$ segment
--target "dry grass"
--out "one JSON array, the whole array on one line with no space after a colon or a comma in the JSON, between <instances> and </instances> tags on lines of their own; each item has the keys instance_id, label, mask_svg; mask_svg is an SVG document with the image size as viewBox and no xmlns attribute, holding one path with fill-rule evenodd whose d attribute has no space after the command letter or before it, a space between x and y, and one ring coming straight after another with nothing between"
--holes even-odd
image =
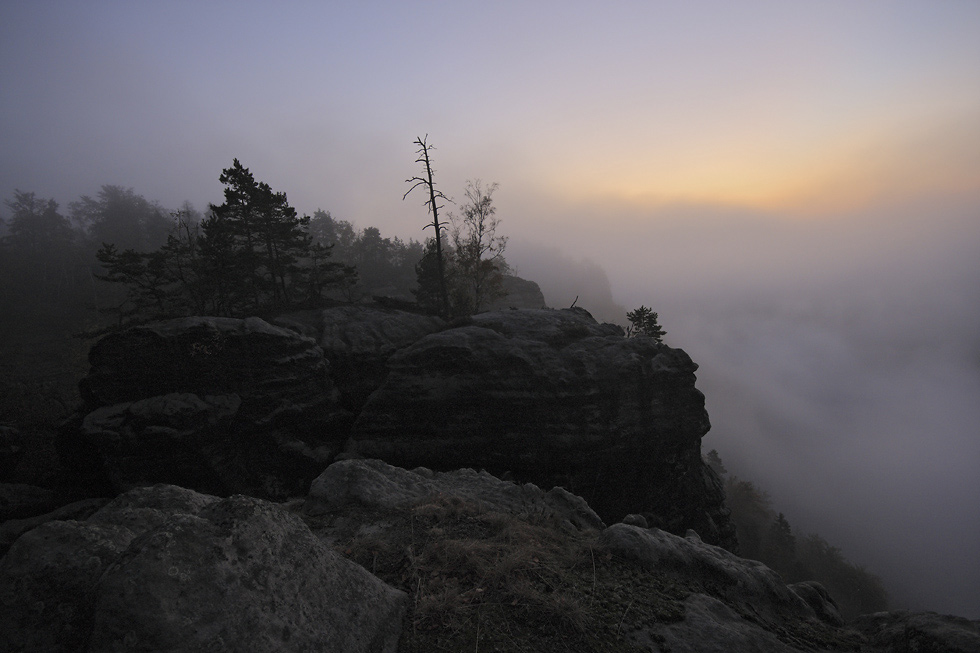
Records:
<instances>
[{"instance_id":1,"label":"dry grass","mask_svg":"<svg viewBox=\"0 0 980 653\"><path fill-rule=\"evenodd\" d=\"M664 621L679 618L678 593L652 577L596 554L593 547L597 533L573 533L558 524L491 511L472 503L438 496L421 502L402 515L388 515L388 528L360 535L353 533L336 544L340 551L390 584L407 592L413 600L400 645L400 651L634 651L623 636L627 629L618 625L627 620L629 626L639 625L640 609L626 609L630 602L641 602L644 618Z\"/></svg>"}]
</instances>

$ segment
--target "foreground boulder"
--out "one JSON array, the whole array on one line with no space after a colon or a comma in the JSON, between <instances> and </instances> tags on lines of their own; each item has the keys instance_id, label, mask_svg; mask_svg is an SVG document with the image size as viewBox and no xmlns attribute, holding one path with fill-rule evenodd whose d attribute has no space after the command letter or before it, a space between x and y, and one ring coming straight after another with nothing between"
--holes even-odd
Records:
<instances>
[{"instance_id":1,"label":"foreground boulder","mask_svg":"<svg viewBox=\"0 0 980 653\"><path fill-rule=\"evenodd\" d=\"M464 325L428 335L390 357L385 382L371 395L354 424L348 452L406 467L424 466L442 470L473 466L498 474L507 472L543 487L561 486L585 498L603 520L613 523L629 513L647 513L668 530L681 533L693 527L709 542L735 547L734 531L724 506L720 481L701 460L700 440L710 427L702 395L695 387L696 364L681 350L669 348L645 337L626 339L620 326L597 323L584 309L503 311L476 315Z\"/></svg>"},{"instance_id":2,"label":"foreground boulder","mask_svg":"<svg viewBox=\"0 0 980 653\"><path fill-rule=\"evenodd\" d=\"M22 535L0 562L0 649L7 651L116 651L201 650L390 652L396 649L407 597L325 547L298 518L272 503L241 496L222 499L162 484L123 494L84 521L50 521Z\"/></svg>"}]
</instances>

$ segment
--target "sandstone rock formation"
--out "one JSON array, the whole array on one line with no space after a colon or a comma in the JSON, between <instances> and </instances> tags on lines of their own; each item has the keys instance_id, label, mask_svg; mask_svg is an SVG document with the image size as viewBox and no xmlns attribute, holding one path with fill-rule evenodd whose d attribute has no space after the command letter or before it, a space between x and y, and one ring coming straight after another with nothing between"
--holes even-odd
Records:
<instances>
[{"instance_id":1,"label":"sandstone rock formation","mask_svg":"<svg viewBox=\"0 0 980 653\"><path fill-rule=\"evenodd\" d=\"M359 410L370 394L382 384L387 373L386 362L391 355L429 334L446 328L446 323L440 318L399 310L369 306L356 305L290 313L274 320L277 325L292 329L317 341L329 362L331 378L340 392L344 407L353 411Z\"/></svg>"},{"instance_id":2,"label":"sandstone rock formation","mask_svg":"<svg viewBox=\"0 0 980 653\"><path fill-rule=\"evenodd\" d=\"M188 317L134 327L106 336L95 344L89 354L91 372L79 383L82 397L90 408L128 402L173 393L192 393L200 395L237 394L251 414L264 417L287 401L295 406L307 408L325 403L332 398L333 390L329 383L326 363L316 343L291 331L273 326L258 318L240 319L208 317Z\"/></svg>"},{"instance_id":3,"label":"sandstone rock formation","mask_svg":"<svg viewBox=\"0 0 980 653\"><path fill-rule=\"evenodd\" d=\"M423 466L444 472L463 467L481 468L548 488L559 486L586 498L602 519L613 523L629 513L645 513L652 523L679 534L692 527L708 542L736 547L718 478L701 461L700 440L709 427L703 396L695 387L695 365L685 353L644 338L625 339L620 326L597 323L585 310L507 310L480 314L449 325L437 318L382 307L346 306L282 315L275 327L257 319L190 318L141 326L104 338L91 350L92 371L80 386L88 405L65 429L60 445L63 461L101 493L122 491L140 484L165 482L221 495L241 493L274 499L305 492L311 480L339 454L377 458L408 468Z\"/></svg>"},{"instance_id":4,"label":"sandstone rock formation","mask_svg":"<svg viewBox=\"0 0 980 653\"><path fill-rule=\"evenodd\" d=\"M427 335L389 358L387 378L366 402L354 425L349 452L406 467L424 466L442 470L473 466L497 473L511 472L518 478L545 487L560 485L584 497L602 518L611 523L630 513L648 513L674 533L694 528L708 541L734 547L734 532L723 507L720 481L700 460L700 440L709 427L703 396L695 387L695 365L683 351L663 346L647 338L624 339L620 326L597 323L584 309L503 311L476 315L462 326Z\"/></svg>"},{"instance_id":5,"label":"sandstone rock formation","mask_svg":"<svg viewBox=\"0 0 980 653\"><path fill-rule=\"evenodd\" d=\"M545 298L539 286L536 282L528 280L512 275L504 275L501 288L503 296L492 301L486 309L490 311L503 310L514 308L519 309L540 309L546 307Z\"/></svg>"},{"instance_id":6,"label":"sandstone rock formation","mask_svg":"<svg viewBox=\"0 0 980 653\"><path fill-rule=\"evenodd\" d=\"M7 651L122 651L199 650L395 652L407 598L329 549L297 518L274 504L240 495L221 500L169 485L136 489L115 499L85 521L49 521L20 537L0 562L0 649Z\"/></svg>"},{"instance_id":7,"label":"sandstone rock formation","mask_svg":"<svg viewBox=\"0 0 980 653\"><path fill-rule=\"evenodd\" d=\"M328 364L314 340L257 319L196 318L172 320L136 327L102 338L90 352L91 372L79 384L86 406L64 427L59 443L61 458L75 482L89 485L101 492L119 492L141 484L166 482L224 495L239 492L275 498L305 491L310 481L342 447L352 417L337 405L338 395L328 376Z\"/></svg>"}]
</instances>

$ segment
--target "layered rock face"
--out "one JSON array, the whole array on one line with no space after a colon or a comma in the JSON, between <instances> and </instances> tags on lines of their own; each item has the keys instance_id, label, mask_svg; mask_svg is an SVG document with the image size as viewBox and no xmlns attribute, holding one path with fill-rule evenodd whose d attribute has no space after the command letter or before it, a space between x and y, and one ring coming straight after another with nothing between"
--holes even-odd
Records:
<instances>
[{"instance_id":1,"label":"layered rock face","mask_svg":"<svg viewBox=\"0 0 980 653\"><path fill-rule=\"evenodd\" d=\"M603 519L613 523L629 513L641 513L675 534L693 528L708 542L736 547L718 478L700 461L700 439L709 428L703 396L695 387L695 365L685 353L644 338L625 339L619 326L597 323L585 310L507 310L481 314L449 325L438 318L381 307L346 306L281 316L276 327L258 319L189 318L141 326L104 338L91 350L92 371L80 386L88 405L66 429L60 445L64 460L76 471L107 480L105 492L118 492L144 483L166 482L220 495L238 492L271 498L304 492L315 475L340 454L378 458L403 467L425 466L444 471L464 467L482 468L547 487L560 486L585 497Z\"/></svg>"},{"instance_id":2,"label":"layered rock face","mask_svg":"<svg viewBox=\"0 0 980 653\"><path fill-rule=\"evenodd\" d=\"M256 318L239 319L208 317L190 317L138 326L102 338L89 352L90 372L80 383L81 396L89 407L107 406L171 393L218 394L237 394L250 411L256 414L278 408L286 401L305 408L329 401L331 393L325 361L315 342Z\"/></svg>"},{"instance_id":3,"label":"layered rock face","mask_svg":"<svg viewBox=\"0 0 980 653\"><path fill-rule=\"evenodd\" d=\"M91 372L79 385L86 404L62 431L58 447L65 467L73 472L76 481L99 487L104 492L119 492L141 484L167 482L225 495L237 492L274 497L300 493L342 447L352 416L339 408L323 353L313 340L255 318L238 319L194 317L139 326L102 338L90 352Z\"/></svg>"},{"instance_id":4,"label":"layered rock face","mask_svg":"<svg viewBox=\"0 0 980 653\"><path fill-rule=\"evenodd\" d=\"M315 339L322 349L330 365L330 375L340 393L342 404L349 410L357 411L384 380L387 374L387 361L393 354L429 334L446 328L446 323L441 318L392 309L363 306L344 306L291 313L277 318L274 323Z\"/></svg>"},{"instance_id":5,"label":"layered rock face","mask_svg":"<svg viewBox=\"0 0 980 653\"><path fill-rule=\"evenodd\" d=\"M646 513L656 517L664 528L678 533L692 527L710 542L734 546L734 533L723 505L720 482L700 460L700 440L710 427L702 395L695 387L695 365L683 351L660 345L648 338L625 339L619 326L597 323L585 310L572 309L505 311L476 315L463 326L430 334L389 358L386 381L371 395L354 424L349 452L407 467L422 465L444 470L480 466L494 473L509 473L547 488L558 484L584 497L602 518L611 523L630 513Z\"/></svg>"}]
</instances>

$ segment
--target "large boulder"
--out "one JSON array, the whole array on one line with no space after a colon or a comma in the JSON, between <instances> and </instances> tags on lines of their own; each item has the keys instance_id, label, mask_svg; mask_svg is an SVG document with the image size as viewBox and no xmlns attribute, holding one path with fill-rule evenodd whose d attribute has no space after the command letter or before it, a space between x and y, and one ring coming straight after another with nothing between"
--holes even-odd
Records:
<instances>
[{"instance_id":1,"label":"large boulder","mask_svg":"<svg viewBox=\"0 0 980 653\"><path fill-rule=\"evenodd\" d=\"M86 405L63 428L59 438L59 453L70 478L99 492L122 491L140 484L172 483L223 495L238 492L277 498L285 494L305 493L309 483L344 445L353 416L338 406L338 395L328 376L328 362L314 340L256 318L243 319L192 317L138 326L104 337L90 351L91 372L79 384Z\"/></svg>"},{"instance_id":2,"label":"large boulder","mask_svg":"<svg viewBox=\"0 0 980 653\"><path fill-rule=\"evenodd\" d=\"M276 324L315 339L329 361L331 378L341 394L343 405L350 410L359 410L369 395L381 385L387 374L387 361L395 352L408 346L427 335L446 328L446 323L441 318L380 306L353 305L292 313L281 316L275 320Z\"/></svg>"},{"instance_id":3,"label":"large boulder","mask_svg":"<svg viewBox=\"0 0 980 653\"><path fill-rule=\"evenodd\" d=\"M7 651L123 651L200 650L394 652L408 598L329 549L295 516L274 504L238 495L224 500L161 484L122 495L84 521L50 521L20 536L0 563L0 649Z\"/></svg>"},{"instance_id":4,"label":"large boulder","mask_svg":"<svg viewBox=\"0 0 980 653\"><path fill-rule=\"evenodd\" d=\"M582 309L559 310L510 310L476 315L461 326L428 335L388 358L388 375L379 389L371 395L354 424L348 453L380 459L405 468L423 466L445 471L462 467L484 468L495 474L513 473L515 477L545 487L562 486L584 497L607 524L631 513L649 513L665 529L682 533L692 527L708 541L735 547L734 530L724 509L720 481L701 460L700 440L710 427L702 395L695 387L696 364L681 350L670 348L644 337L627 339L619 326L598 323Z\"/></svg>"}]
</instances>

